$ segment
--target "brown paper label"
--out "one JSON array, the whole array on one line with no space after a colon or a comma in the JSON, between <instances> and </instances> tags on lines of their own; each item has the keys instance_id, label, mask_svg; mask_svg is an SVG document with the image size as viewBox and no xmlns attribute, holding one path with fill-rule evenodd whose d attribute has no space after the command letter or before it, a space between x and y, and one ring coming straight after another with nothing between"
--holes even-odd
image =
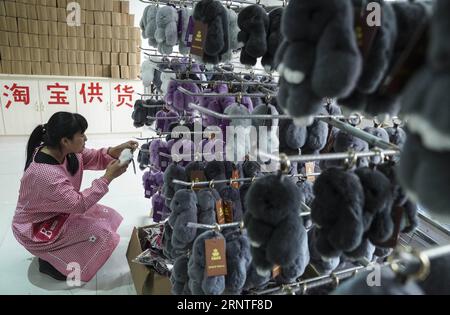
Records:
<instances>
[{"instance_id":1,"label":"brown paper label","mask_svg":"<svg viewBox=\"0 0 450 315\"><path fill-rule=\"evenodd\" d=\"M215 276L225 276L227 273L226 255L225 246L225 239L213 238L215 239L209 239L205 240L205 254L207 275L208 277Z\"/></svg>"},{"instance_id":2,"label":"brown paper label","mask_svg":"<svg viewBox=\"0 0 450 315\"><path fill-rule=\"evenodd\" d=\"M225 221L225 223L232 223L233 221L233 202L228 200L223 202L223 209Z\"/></svg>"},{"instance_id":3,"label":"brown paper label","mask_svg":"<svg viewBox=\"0 0 450 315\"><path fill-rule=\"evenodd\" d=\"M275 265L272 270L272 279L274 279L281 274L281 266L279 265Z\"/></svg>"},{"instance_id":4,"label":"brown paper label","mask_svg":"<svg viewBox=\"0 0 450 315\"><path fill-rule=\"evenodd\" d=\"M388 248L396 248L397 246L400 233L400 230L404 209L403 207L394 207L392 210L393 212L394 228L392 236L386 241L382 243L373 242L374 245L377 246Z\"/></svg>"},{"instance_id":5,"label":"brown paper label","mask_svg":"<svg viewBox=\"0 0 450 315\"><path fill-rule=\"evenodd\" d=\"M358 7L355 7L355 32L357 43L362 55L364 60L367 59L370 52L376 36L381 26L369 26L367 22L367 18L370 12L366 10L362 10Z\"/></svg>"},{"instance_id":6,"label":"brown paper label","mask_svg":"<svg viewBox=\"0 0 450 315\"><path fill-rule=\"evenodd\" d=\"M313 176L309 176L309 174L313 174L315 169L315 163L313 162L307 162L306 164L305 162L305 167L307 178L308 181L313 182L315 181L315 177Z\"/></svg>"},{"instance_id":7,"label":"brown paper label","mask_svg":"<svg viewBox=\"0 0 450 315\"><path fill-rule=\"evenodd\" d=\"M237 170L233 170L232 175L232 177L231 177L233 180L238 179L240 178L239 171L236 169ZM235 189L239 189L240 185L240 183L238 182L233 182L231 186L231 187Z\"/></svg>"},{"instance_id":8,"label":"brown paper label","mask_svg":"<svg viewBox=\"0 0 450 315\"><path fill-rule=\"evenodd\" d=\"M205 24L199 21L195 21L194 24L193 39L191 49L191 54L193 54L201 57L204 53L204 41L205 43L208 28L207 24Z\"/></svg>"},{"instance_id":9,"label":"brown paper label","mask_svg":"<svg viewBox=\"0 0 450 315\"><path fill-rule=\"evenodd\" d=\"M190 177L191 182L200 182L207 181L206 178L205 174L203 170L195 170L191 172L191 179ZM194 189L195 190L197 191L201 189L203 187L197 186L195 186Z\"/></svg>"},{"instance_id":10,"label":"brown paper label","mask_svg":"<svg viewBox=\"0 0 450 315\"><path fill-rule=\"evenodd\" d=\"M216 201L216 211L217 223L220 224L225 224L225 219L223 205L222 199L220 199Z\"/></svg>"}]
</instances>

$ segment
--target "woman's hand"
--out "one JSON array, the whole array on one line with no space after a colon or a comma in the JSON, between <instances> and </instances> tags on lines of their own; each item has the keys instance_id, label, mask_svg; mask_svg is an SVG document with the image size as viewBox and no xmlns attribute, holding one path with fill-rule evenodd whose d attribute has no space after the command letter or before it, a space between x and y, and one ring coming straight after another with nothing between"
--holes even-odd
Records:
<instances>
[{"instance_id":1,"label":"woman's hand","mask_svg":"<svg viewBox=\"0 0 450 315\"><path fill-rule=\"evenodd\" d=\"M133 153L139 146L138 142L134 141L131 140L131 141L126 142L118 146L114 147L108 149L108 154L112 157L116 159L118 159L120 155L123 150L128 148L129 150L130 148Z\"/></svg>"},{"instance_id":2,"label":"woman's hand","mask_svg":"<svg viewBox=\"0 0 450 315\"><path fill-rule=\"evenodd\" d=\"M128 167L128 164L122 165L121 166L120 161L116 160L110 162L107 167L106 170L104 177L110 182L114 179L120 176L124 173L125 173Z\"/></svg>"}]
</instances>

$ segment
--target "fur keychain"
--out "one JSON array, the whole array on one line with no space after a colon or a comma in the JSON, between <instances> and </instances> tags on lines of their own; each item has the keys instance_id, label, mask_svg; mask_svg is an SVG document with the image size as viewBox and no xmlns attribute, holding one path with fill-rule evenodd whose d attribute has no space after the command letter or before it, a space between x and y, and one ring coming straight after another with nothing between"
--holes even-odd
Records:
<instances>
[{"instance_id":1,"label":"fur keychain","mask_svg":"<svg viewBox=\"0 0 450 315\"><path fill-rule=\"evenodd\" d=\"M195 192L189 189L180 189L174 195L170 204L171 213L169 219L169 223L173 229L173 232L171 241L173 248L180 250L185 250L189 249L197 234L196 228L187 227L187 223L191 222L193 223L197 223L197 198Z\"/></svg>"},{"instance_id":2,"label":"fur keychain","mask_svg":"<svg viewBox=\"0 0 450 315\"><path fill-rule=\"evenodd\" d=\"M178 20L178 14L175 8L171 6L162 6L157 10L156 17L156 25L155 38L158 44L158 51L162 54L166 55L170 55L173 51L173 47L178 43L178 34L177 30Z\"/></svg>"},{"instance_id":3,"label":"fur keychain","mask_svg":"<svg viewBox=\"0 0 450 315\"><path fill-rule=\"evenodd\" d=\"M183 188L182 186L174 184L173 181L175 179L185 181L187 180L184 168L176 163L171 163L167 168L164 173L164 178L163 193L166 199L166 205L170 207L170 201L178 190Z\"/></svg>"},{"instance_id":4,"label":"fur keychain","mask_svg":"<svg viewBox=\"0 0 450 315\"><path fill-rule=\"evenodd\" d=\"M171 292L175 295L189 295L191 294L188 283L189 283L188 270L188 264L189 258L185 255L177 257L173 265L172 274L171 272L170 280L172 287Z\"/></svg>"},{"instance_id":5,"label":"fur keychain","mask_svg":"<svg viewBox=\"0 0 450 315\"><path fill-rule=\"evenodd\" d=\"M145 29L145 37L143 38L148 38L148 42L149 46L157 48L158 47L158 43L155 37L156 32L157 28L157 13L160 7L151 5L146 14L147 19Z\"/></svg>"},{"instance_id":6,"label":"fur keychain","mask_svg":"<svg viewBox=\"0 0 450 315\"><path fill-rule=\"evenodd\" d=\"M279 45L282 41L281 20L284 8L280 7L274 9L270 11L268 15L269 19L269 25L267 37L267 50L262 59L261 62L267 72L275 70L275 55Z\"/></svg>"}]
</instances>

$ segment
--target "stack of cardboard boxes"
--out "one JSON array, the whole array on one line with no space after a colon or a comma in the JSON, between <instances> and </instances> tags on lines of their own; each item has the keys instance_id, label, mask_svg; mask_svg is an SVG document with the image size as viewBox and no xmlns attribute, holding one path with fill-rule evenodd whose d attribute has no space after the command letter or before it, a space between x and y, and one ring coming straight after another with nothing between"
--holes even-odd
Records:
<instances>
[{"instance_id":1,"label":"stack of cardboard boxes","mask_svg":"<svg viewBox=\"0 0 450 315\"><path fill-rule=\"evenodd\" d=\"M140 55L139 48L141 44L140 28L134 27L134 15L129 14L129 2L112 0L0 0L0 73L34 75L50 75L104 77L131 79L137 78L140 62Z\"/></svg>"}]
</instances>

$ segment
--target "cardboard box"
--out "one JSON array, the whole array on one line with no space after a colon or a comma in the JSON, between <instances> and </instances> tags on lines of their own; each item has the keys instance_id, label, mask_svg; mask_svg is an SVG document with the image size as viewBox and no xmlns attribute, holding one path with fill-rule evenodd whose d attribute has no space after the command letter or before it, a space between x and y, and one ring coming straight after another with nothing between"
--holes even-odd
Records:
<instances>
[{"instance_id":1,"label":"cardboard box","mask_svg":"<svg viewBox=\"0 0 450 315\"><path fill-rule=\"evenodd\" d=\"M58 8L62 8L66 9L67 5L67 0L57 0L57 6ZM70 0L69 1L70 3Z\"/></svg>"},{"instance_id":2,"label":"cardboard box","mask_svg":"<svg viewBox=\"0 0 450 315\"><path fill-rule=\"evenodd\" d=\"M87 0L85 4L86 8L86 10L90 11L94 11L95 9L95 1L89 0Z\"/></svg>"},{"instance_id":3,"label":"cardboard box","mask_svg":"<svg viewBox=\"0 0 450 315\"><path fill-rule=\"evenodd\" d=\"M112 12L103 12L104 22L105 25L107 25L111 26L112 24Z\"/></svg>"},{"instance_id":4,"label":"cardboard box","mask_svg":"<svg viewBox=\"0 0 450 315\"><path fill-rule=\"evenodd\" d=\"M48 23L45 21L37 21L38 25L38 34L41 35L49 35Z\"/></svg>"},{"instance_id":5,"label":"cardboard box","mask_svg":"<svg viewBox=\"0 0 450 315\"><path fill-rule=\"evenodd\" d=\"M94 25L94 16L93 11L85 11L85 24L89 24Z\"/></svg>"},{"instance_id":6,"label":"cardboard box","mask_svg":"<svg viewBox=\"0 0 450 315\"><path fill-rule=\"evenodd\" d=\"M31 49L29 48L20 48L21 50L21 59L24 61L30 61L31 59Z\"/></svg>"},{"instance_id":7,"label":"cardboard box","mask_svg":"<svg viewBox=\"0 0 450 315\"><path fill-rule=\"evenodd\" d=\"M62 37L58 36L58 49L61 50L67 50L68 48L68 38L66 37Z\"/></svg>"},{"instance_id":8,"label":"cardboard box","mask_svg":"<svg viewBox=\"0 0 450 315\"><path fill-rule=\"evenodd\" d=\"M144 265L132 262L134 259L143 252L140 241L144 236L143 226L142 228L134 228L130 240L127 250L126 255L135 288L138 295L171 295L171 285L170 280L168 277L160 275L155 272L150 268ZM114 77L114 67L111 67L113 79Z\"/></svg>"},{"instance_id":9,"label":"cardboard box","mask_svg":"<svg viewBox=\"0 0 450 315\"><path fill-rule=\"evenodd\" d=\"M94 51L95 47L95 39L87 38L85 40L86 45L85 46L85 51Z\"/></svg>"},{"instance_id":10,"label":"cardboard box","mask_svg":"<svg viewBox=\"0 0 450 315\"><path fill-rule=\"evenodd\" d=\"M8 74L12 74L12 61L2 60L2 69L3 73Z\"/></svg>"},{"instance_id":11,"label":"cardboard box","mask_svg":"<svg viewBox=\"0 0 450 315\"><path fill-rule=\"evenodd\" d=\"M94 52L90 51L86 51L84 52L85 54L85 64L94 64Z\"/></svg>"},{"instance_id":12,"label":"cardboard box","mask_svg":"<svg viewBox=\"0 0 450 315\"><path fill-rule=\"evenodd\" d=\"M115 53L119 53L120 51L120 40L116 39L112 39L111 42L111 51Z\"/></svg>"},{"instance_id":13,"label":"cardboard box","mask_svg":"<svg viewBox=\"0 0 450 315\"><path fill-rule=\"evenodd\" d=\"M112 12L113 10L113 0L104 0L104 11L107 12Z\"/></svg>"},{"instance_id":14,"label":"cardboard box","mask_svg":"<svg viewBox=\"0 0 450 315\"><path fill-rule=\"evenodd\" d=\"M98 11L94 11L94 24L97 25L103 25L105 24L104 19L103 12ZM98 0L96 0L95 2L96 4Z\"/></svg>"},{"instance_id":15,"label":"cardboard box","mask_svg":"<svg viewBox=\"0 0 450 315\"><path fill-rule=\"evenodd\" d=\"M31 34L39 34L39 25L38 21L34 20L26 20L28 25L28 32ZM44 35L48 35L48 31L47 29L47 34L41 34Z\"/></svg>"},{"instance_id":16,"label":"cardboard box","mask_svg":"<svg viewBox=\"0 0 450 315\"><path fill-rule=\"evenodd\" d=\"M76 53L76 63L79 64L85 64L85 56L86 52L77 50L75 53Z\"/></svg>"},{"instance_id":17,"label":"cardboard box","mask_svg":"<svg viewBox=\"0 0 450 315\"><path fill-rule=\"evenodd\" d=\"M133 53L137 53L138 51L138 47L141 45L137 45L136 41L134 40L129 40L128 43L128 52Z\"/></svg>"},{"instance_id":18,"label":"cardboard box","mask_svg":"<svg viewBox=\"0 0 450 315\"><path fill-rule=\"evenodd\" d=\"M116 65L112 65L111 68L111 77L115 79L120 79L120 67Z\"/></svg>"},{"instance_id":19,"label":"cardboard box","mask_svg":"<svg viewBox=\"0 0 450 315\"><path fill-rule=\"evenodd\" d=\"M49 49L49 62L52 63L58 63L59 61L59 51L55 49Z\"/></svg>"},{"instance_id":20,"label":"cardboard box","mask_svg":"<svg viewBox=\"0 0 450 315\"><path fill-rule=\"evenodd\" d=\"M42 70L41 63L39 62L33 62L31 65L32 76L33 75L40 75L42 74Z\"/></svg>"},{"instance_id":21,"label":"cardboard box","mask_svg":"<svg viewBox=\"0 0 450 315\"><path fill-rule=\"evenodd\" d=\"M104 38L103 30L103 26L101 25L94 25L94 37L97 39Z\"/></svg>"},{"instance_id":22,"label":"cardboard box","mask_svg":"<svg viewBox=\"0 0 450 315\"><path fill-rule=\"evenodd\" d=\"M141 54L139 50L136 54L137 58L137 62L138 68L141 64Z\"/></svg>"},{"instance_id":23,"label":"cardboard box","mask_svg":"<svg viewBox=\"0 0 450 315\"><path fill-rule=\"evenodd\" d=\"M77 46L79 51L85 51L86 49L86 39L84 38L77 37Z\"/></svg>"},{"instance_id":24,"label":"cardboard box","mask_svg":"<svg viewBox=\"0 0 450 315\"><path fill-rule=\"evenodd\" d=\"M0 1L0 15L2 16L6 16L6 10L4 1Z\"/></svg>"},{"instance_id":25,"label":"cardboard box","mask_svg":"<svg viewBox=\"0 0 450 315\"><path fill-rule=\"evenodd\" d=\"M97 77L102 77L103 73L103 66L101 65L94 65L94 76Z\"/></svg>"},{"instance_id":26,"label":"cardboard box","mask_svg":"<svg viewBox=\"0 0 450 315\"><path fill-rule=\"evenodd\" d=\"M102 52L104 51L103 44L103 39L95 39L94 42L94 51L98 52Z\"/></svg>"},{"instance_id":27,"label":"cardboard box","mask_svg":"<svg viewBox=\"0 0 450 315\"><path fill-rule=\"evenodd\" d=\"M22 52L22 48L20 47L10 47L10 52L11 54L9 59L7 60L24 61L31 61L29 60L25 60L23 55Z\"/></svg>"},{"instance_id":28,"label":"cardboard box","mask_svg":"<svg viewBox=\"0 0 450 315\"><path fill-rule=\"evenodd\" d=\"M69 64L68 67L69 72L69 76L78 76L78 69L77 64Z\"/></svg>"},{"instance_id":29,"label":"cardboard box","mask_svg":"<svg viewBox=\"0 0 450 315\"><path fill-rule=\"evenodd\" d=\"M135 65L136 66L129 66L130 70L130 79L136 79L138 76L139 71L139 67Z\"/></svg>"},{"instance_id":30,"label":"cardboard box","mask_svg":"<svg viewBox=\"0 0 450 315\"><path fill-rule=\"evenodd\" d=\"M68 64L66 63L64 64L60 64L60 71L61 75L66 76L68 76L69 75L68 70Z\"/></svg>"},{"instance_id":31,"label":"cardboard box","mask_svg":"<svg viewBox=\"0 0 450 315\"><path fill-rule=\"evenodd\" d=\"M81 10L80 15L80 21L82 25L86 24L86 12L85 10ZM78 70L80 70L79 68Z\"/></svg>"},{"instance_id":32,"label":"cardboard box","mask_svg":"<svg viewBox=\"0 0 450 315\"><path fill-rule=\"evenodd\" d=\"M84 28L85 36L87 38L94 38L94 25L86 24Z\"/></svg>"},{"instance_id":33,"label":"cardboard box","mask_svg":"<svg viewBox=\"0 0 450 315\"><path fill-rule=\"evenodd\" d=\"M75 50L68 50L67 53L67 63L70 64L76 64L77 62L77 51Z\"/></svg>"},{"instance_id":34,"label":"cardboard box","mask_svg":"<svg viewBox=\"0 0 450 315\"><path fill-rule=\"evenodd\" d=\"M121 11L121 6L120 1L117 0L113 0L113 12L120 13Z\"/></svg>"},{"instance_id":35,"label":"cardboard box","mask_svg":"<svg viewBox=\"0 0 450 315\"><path fill-rule=\"evenodd\" d=\"M121 9L121 13L127 13L127 15L130 11L129 6L129 1L122 1L124 0L120 1Z\"/></svg>"},{"instance_id":36,"label":"cardboard box","mask_svg":"<svg viewBox=\"0 0 450 315\"><path fill-rule=\"evenodd\" d=\"M20 3L16 2L16 7L17 17L22 18L27 18L27 8L25 3Z\"/></svg>"},{"instance_id":37,"label":"cardboard box","mask_svg":"<svg viewBox=\"0 0 450 315\"><path fill-rule=\"evenodd\" d=\"M57 5L57 0L46 0L46 6L51 7L56 7Z\"/></svg>"},{"instance_id":38,"label":"cardboard box","mask_svg":"<svg viewBox=\"0 0 450 315\"><path fill-rule=\"evenodd\" d=\"M82 10L86 10L87 9L86 6L86 1L93 1L91 0L78 0L77 2L79 3Z\"/></svg>"},{"instance_id":39,"label":"cardboard box","mask_svg":"<svg viewBox=\"0 0 450 315\"><path fill-rule=\"evenodd\" d=\"M41 62L49 62L49 49L41 48L43 49L40 49Z\"/></svg>"},{"instance_id":40,"label":"cardboard box","mask_svg":"<svg viewBox=\"0 0 450 315\"><path fill-rule=\"evenodd\" d=\"M140 28L134 27L132 27L131 30L130 35L130 39L135 40L140 40L141 36L141 32Z\"/></svg>"},{"instance_id":41,"label":"cardboard box","mask_svg":"<svg viewBox=\"0 0 450 315\"><path fill-rule=\"evenodd\" d=\"M84 64L79 64L77 65L78 71L78 76L86 76L86 65Z\"/></svg>"},{"instance_id":42,"label":"cardboard box","mask_svg":"<svg viewBox=\"0 0 450 315\"><path fill-rule=\"evenodd\" d=\"M8 35L10 39L10 46L31 47L30 46L30 41L29 34L25 33L18 33L18 46L15 42L15 39L11 41L11 38L17 37L17 34L13 33L9 33Z\"/></svg>"},{"instance_id":43,"label":"cardboard box","mask_svg":"<svg viewBox=\"0 0 450 315\"><path fill-rule=\"evenodd\" d=\"M123 26L119 28L120 32L120 38L118 39L122 39L122 40L130 38L129 37L129 30L127 26Z\"/></svg>"},{"instance_id":44,"label":"cardboard box","mask_svg":"<svg viewBox=\"0 0 450 315\"><path fill-rule=\"evenodd\" d=\"M86 64L86 76L90 77L94 77L95 75L95 65L90 64Z\"/></svg>"},{"instance_id":45,"label":"cardboard box","mask_svg":"<svg viewBox=\"0 0 450 315\"><path fill-rule=\"evenodd\" d=\"M111 53L107 52L103 52L101 53L102 55L102 65L111 65Z\"/></svg>"},{"instance_id":46,"label":"cardboard box","mask_svg":"<svg viewBox=\"0 0 450 315\"><path fill-rule=\"evenodd\" d=\"M31 61L34 62L39 62L41 61L40 50L39 48L32 48L30 49L30 53Z\"/></svg>"},{"instance_id":47,"label":"cardboard box","mask_svg":"<svg viewBox=\"0 0 450 315\"><path fill-rule=\"evenodd\" d=\"M24 68L23 66L25 62L21 61L11 61L11 73L14 74L25 74L24 72Z\"/></svg>"},{"instance_id":48,"label":"cardboard box","mask_svg":"<svg viewBox=\"0 0 450 315\"><path fill-rule=\"evenodd\" d=\"M68 37L67 39L68 45L68 49L71 50L77 50L78 48L77 43L77 39L79 38L75 37Z\"/></svg>"},{"instance_id":49,"label":"cardboard box","mask_svg":"<svg viewBox=\"0 0 450 315\"><path fill-rule=\"evenodd\" d=\"M119 56L119 65L122 66L127 66L128 64L128 54L126 53L120 53Z\"/></svg>"},{"instance_id":50,"label":"cardboard box","mask_svg":"<svg viewBox=\"0 0 450 315\"><path fill-rule=\"evenodd\" d=\"M33 63L27 61L25 62L23 62L23 66L24 72L23 74L27 75L31 75L32 73L32 68L31 64Z\"/></svg>"},{"instance_id":51,"label":"cardboard box","mask_svg":"<svg viewBox=\"0 0 450 315\"><path fill-rule=\"evenodd\" d=\"M0 16L0 31L7 31L7 27L6 20L5 16Z\"/></svg>"},{"instance_id":52,"label":"cardboard box","mask_svg":"<svg viewBox=\"0 0 450 315\"><path fill-rule=\"evenodd\" d=\"M105 38L104 40L103 38L103 44L104 52L111 52L112 48L111 41L111 39L109 39Z\"/></svg>"},{"instance_id":53,"label":"cardboard box","mask_svg":"<svg viewBox=\"0 0 450 315\"><path fill-rule=\"evenodd\" d=\"M53 21L57 22L58 20L58 11L56 7L47 7L47 11L48 19L49 21Z\"/></svg>"},{"instance_id":54,"label":"cardboard box","mask_svg":"<svg viewBox=\"0 0 450 315\"><path fill-rule=\"evenodd\" d=\"M121 26L128 26L129 20L129 15L125 13L121 13L120 16L121 14Z\"/></svg>"},{"instance_id":55,"label":"cardboard box","mask_svg":"<svg viewBox=\"0 0 450 315\"><path fill-rule=\"evenodd\" d=\"M36 7L37 13L37 19L41 21L48 21L48 14L47 7L45 6L38 6Z\"/></svg>"},{"instance_id":56,"label":"cardboard box","mask_svg":"<svg viewBox=\"0 0 450 315\"><path fill-rule=\"evenodd\" d=\"M15 17L17 17L16 4L15 2L9 1L5 1L4 4L6 12L6 16Z\"/></svg>"},{"instance_id":57,"label":"cardboard box","mask_svg":"<svg viewBox=\"0 0 450 315\"><path fill-rule=\"evenodd\" d=\"M30 47L36 48L40 48L41 47L39 39L39 35L31 34L29 34L30 42Z\"/></svg>"},{"instance_id":58,"label":"cardboard box","mask_svg":"<svg viewBox=\"0 0 450 315\"><path fill-rule=\"evenodd\" d=\"M36 5L42 6L46 6L47 5L47 1L45 0L36 0Z\"/></svg>"},{"instance_id":59,"label":"cardboard box","mask_svg":"<svg viewBox=\"0 0 450 315\"><path fill-rule=\"evenodd\" d=\"M56 22L57 24L57 35L60 36L66 37L68 36L67 31L67 23L60 22Z\"/></svg>"},{"instance_id":60,"label":"cardboard box","mask_svg":"<svg viewBox=\"0 0 450 315\"><path fill-rule=\"evenodd\" d=\"M58 49L59 44L58 41L58 37L56 36L49 36L49 49Z\"/></svg>"},{"instance_id":61,"label":"cardboard box","mask_svg":"<svg viewBox=\"0 0 450 315\"><path fill-rule=\"evenodd\" d=\"M97 65L102 65L102 52L94 52L94 64Z\"/></svg>"},{"instance_id":62,"label":"cardboard box","mask_svg":"<svg viewBox=\"0 0 450 315\"><path fill-rule=\"evenodd\" d=\"M5 17L7 30L9 32L13 32L17 33L18 32L17 19L13 17L7 17L9 16Z\"/></svg>"},{"instance_id":63,"label":"cardboard box","mask_svg":"<svg viewBox=\"0 0 450 315\"><path fill-rule=\"evenodd\" d=\"M112 26L108 25L105 25L101 28L103 28L103 34L105 39L111 39L113 38L112 31Z\"/></svg>"},{"instance_id":64,"label":"cardboard box","mask_svg":"<svg viewBox=\"0 0 450 315\"><path fill-rule=\"evenodd\" d=\"M38 36L39 47L41 48L45 48L48 49L49 47L49 39L48 35L35 35Z\"/></svg>"},{"instance_id":65,"label":"cardboard box","mask_svg":"<svg viewBox=\"0 0 450 315\"><path fill-rule=\"evenodd\" d=\"M120 39L121 35L120 26L114 26L110 27L112 28L112 37L110 38L114 39L118 39L116 40Z\"/></svg>"},{"instance_id":66,"label":"cardboard box","mask_svg":"<svg viewBox=\"0 0 450 315\"><path fill-rule=\"evenodd\" d=\"M69 13L65 8L56 8L57 12L57 21L60 22L67 22L67 17Z\"/></svg>"},{"instance_id":67,"label":"cardboard box","mask_svg":"<svg viewBox=\"0 0 450 315\"><path fill-rule=\"evenodd\" d=\"M133 66L137 65L136 54L134 53L128 53L128 65Z\"/></svg>"},{"instance_id":68,"label":"cardboard box","mask_svg":"<svg viewBox=\"0 0 450 315\"><path fill-rule=\"evenodd\" d=\"M119 53L111 53L111 65L119 65Z\"/></svg>"},{"instance_id":69,"label":"cardboard box","mask_svg":"<svg viewBox=\"0 0 450 315\"><path fill-rule=\"evenodd\" d=\"M121 13L119 13L113 12L112 15L112 20L111 22L112 26L121 26Z\"/></svg>"},{"instance_id":70,"label":"cardboard box","mask_svg":"<svg viewBox=\"0 0 450 315\"><path fill-rule=\"evenodd\" d=\"M48 34L52 36L58 36L59 32L58 27L58 22L50 21L48 22L44 22L48 24ZM63 30L60 31L63 32Z\"/></svg>"},{"instance_id":71,"label":"cardboard box","mask_svg":"<svg viewBox=\"0 0 450 315\"><path fill-rule=\"evenodd\" d=\"M119 40L120 44L120 52L125 53L129 52L129 45L128 40Z\"/></svg>"},{"instance_id":72,"label":"cardboard box","mask_svg":"<svg viewBox=\"0 0 450 315\"><path fill-rule=\"evenodd\" d=\"M8 60L8 61L12 60L12 56L11 51L13 48L14 47L8 47L10 46L2 45L4 46L0 46L0 60Z\"/></svg>"},{"instance_id":73,"label":"cardboard box","mask_svg":"<svg viewBox=\"0 0 450 315\"><path fill-rule=\"evenodd\" d=\"M17 47L22 45L19 44L19 34L25 34L23 33L8 33L8 38L9 46L13 47ZM27 46L23 46L24 47L29 47ZM29 36L28 37L29 39Z\"/></svg>"},{"instance_id":74,"label":"cardboard box","mask_svg":"<svg viewBox=\"0 0 450 315\"><path fill-rule=\"evenodd\" d=\"M60 64L64 63L68 63L68 58L67 51L65 50L58 50L58 60Z\"/></svg>"},{"instance_id":75,"label":"cardboard box","mask_svg":"<svg viewBox=\"0 0 450 315\"><path fill-rule=\"evenodd\" d=\"M76 36L79 37L85 37L85 25L83 24L79 26L78 26L74 29L76 29Z\"/></svg>"},{"instance_id":76,"label":"cardboard box","mask_svg":"<svg viewBox=\"0 0 450 315\"><path fill-rule=\"evenodd\" d=\"M44 75L51 75L51 64L48 62L41 62L41 67L43 76Z\"/></svg>"},{"instance_id":77,"label":"cardboard box","mask_svg":"<svg viewBox=\"0 0 450 315\"><path fill-rule=\"evenodd\" d=\"M111 77L111 66L109 65L106 65L102 66L102 77Z\"/></svg>"},{"instance_id":78,"label":"cardboard box","mask_svg":"<svg viewBox=\"0 0 450 315\"><path fill-rule=\"evenodd\" d=\"M9 43L9 36L8 34L10 33L6 32L0 31L0 46L10 46ZM15 34L17 33L12 33Z\"/></svg>"},{"instance_id":79,"label":"cardboard box","mask_svg":"<svg viewBox=\"0 0 450 315\"><path fill-rule=\"evenodd\" d=\"M19 18L17 20L18 28L18 32L23 33L29 33L28 28L28 21L27 19Z\"/></svg>"},{"instance_id":80,"label":"cardboard box","mask_svg":"<svg viewBox=\"0 0 450 315\"><path fill-rule=\"evenodd\" d=\"M66 30L67 28L67 36L70 37L77 37L77 27L73 26L71 26L67 25Z\"/></svg>"},{"instance_id":81,"label":"cardboard box","mask_svg":"<svg viewBox=\"0 0 450 315\"><path fill-rule=\"evenodd\" d=\"M134 26L135 24L135 15L131 14L129 15L128 16L128 26Z\"/></svg>"},{"instance_id":82,"label":"cardboard box","mask_svg":"<svg viewBox=\"0 0 450 315\"><path fill-rule=\"evenodd\" d=\"M0 59L0 73L3 73L2 67L2 63Z\"/></svg>"},{"instance_id":83,"label":"cardboard box","mask_svg":"<svg viewBox=\"0 0 450 315\"><path fill-rule=\"evenodd\" d=\"M30 19L34 20L38 20L37 7L35 5L27 4L26 6L27 18ZM41 66L42 68L42 65Z\"/></svg>"},{"instance_id":84,"label":"cardboard box","mask_svg":"<svg viewBox=\"0 0 450 315\"><path fill-rule=\"evenodd\" d=\"M50 63L51 76L52 75L60 75L61 71L60 73L60 67L59 63Z\"/></svg>"}]
</instances>

